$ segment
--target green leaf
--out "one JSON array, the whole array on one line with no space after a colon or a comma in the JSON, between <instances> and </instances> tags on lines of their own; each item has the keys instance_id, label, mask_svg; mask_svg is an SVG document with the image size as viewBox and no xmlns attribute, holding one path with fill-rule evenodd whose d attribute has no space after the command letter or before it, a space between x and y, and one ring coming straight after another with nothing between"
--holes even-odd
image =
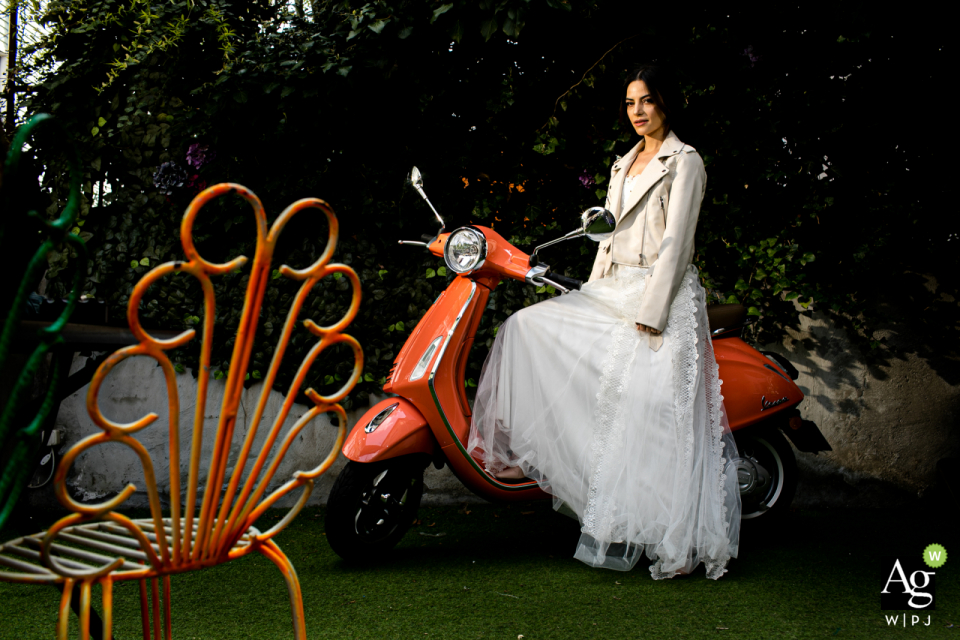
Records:
<instances>
[{"instance_id":1,"label":"green leaf","mask_svg":"<svg viewBox=\"0 0 960 640\"><path fill-rule=\"evenodd\" d=\"M436 276L437 275L435 270L431 268L427 268L426 271L426 278L432 278Z\"/></svg>"},{"instance_id":2,"label":"green leaf","mask_svg":"<svg viewBox=\"0 0 960 640\"><path fill-rule=\"evenodd\" d=\"M93 127L91 131L92 136L97 136L99 132L99 127Z\"/></svg>"},{"instance_id":3,"label":"green leaf","mask_svg":"<svg viewBox=\"0 0 960 640\"><path fill-rule=\"evenodd\" d=\"M470 378L465 381L465 387L477 387L477 381L472 378Z\"/></svg>"},{"instance_id":4,"label":"green leaf","mask_svg":"<svg viewBox=\"0 0 960 640\"><path fill-rule=\"evenodd\" d=\"M735 289L739 291L743 291L749 288L746 282L741 278L742 279L738 279L737 283L735 285Z\"/></svg>"},{"instance_id":5,"label":"green leaf","mask_svg":"<svg viewBox=\"0 0 960 640\"><path fill-rule=\"evenodd\" d=\"M378 271L378 275L381 280L383 279L384 274L388 274L388 270L384 269L382 269Z\"/></svg>"},{"instance_id":6,"label":"green leaf","mask_svg":"<svg viewBox=\"0 0 960 640\"><path fill-rule=\"evenodd\" d=\"M405 326L403 322L401 321L396 323L396 327L398 331L402 331L405 330Z\"/></svg>"},{"instance_id":7,"label":"green leaf","mask_svg":"<svg viewBox=\"0 0 960 640\"><path fill-rule=\"evenodd\" d=\"M807 262L813 262L815 259L815 255L812 253L803 253L803 260Z\"/></svg>"},{"instance_id":8,"label":"green leaf","mask_svg":"<svg viewBox=\"0 0 960 640\"><path fill-rule=\"evenodd\" d=\"M145 257L139 261L139 265L145 266L149 266L150 262L149 258Z\"/></svg>"},{"instance_id":9,"label":"green leaf","mask_svg":"<svg viewBox=\"0 0 960 640\"><path fill-rule=\"evenodd\" d=\"M596 197L600 200L604 200L607 192L603 189L597 189L595 192Z\"/></svg>"},{"instance_id":10,"label":"green leaf","mask_svg":"<svg viewBox=\"0 0 960 640\"><path fill-rule=\"evenodd\" d=\"M759 316L761 315L759 310L757 307L751 306L748 310L748 316Z\"/></svg>"},{"instance_id":11,"label":"green leaf","mask_svg":"<svg viewBox=\"0 0 960 640\"><path fill-rule=\"evenodd\" d=\"M446 267L440 266L436 271L437 275L440 276L445 276L447 275L447 271Z\"/></svg>"},{"instance_id":12,"label":"green leaf","mask_svg":"<svg viewBox=\"0 0 960 640\"><path fill-rule=\"evenodd\" d=\"M177 362L174 366L175 371L178 373L182 374L186 372L186 369L183 364Z\"/></svg>"},{"instance_id":13,"label":"green leaf","mask_svg":"<svg viewBox=\"0 0 960 640\"><path fill-rule=\"evenodd\" d=\"M497 23L496 18L492 18L484 21L481 25L481 33L487 41L496 33L497 29Z\"/></svg>"},{"instance_id":14,"label":"green leaf","mask_svg":"<svg viewBox=\"0 0 960 640\"><path fill-rule=\"evenodd\" d=\"M327 385L333 384L335 381L334 377L331 375L326 375L324 378L324 384Z\"/></svg>"},{"instance_id":15,"label":"green leaf","mask_svg":"<svg viewBox=\"0 0 960 640\"><path fill-rule=\"evenodd\" d=\"M376 34L380 34L389 21L387 20L378 20L371 24L367 27Z\"/></svg>"},{"instance_id":16,"label":"green leaf","mask_svg":"<svg viewBox=\"0 0 960 640\"><path fill-rule=\"evenodd\" d=\"M796 299L799 295L799 293L795 291L794 291L787 293L784 300L788 301Z\"/></svg>"},{"instance_id":17,"label":"green leaf","mask_svg":"<svg viewBox=\"0 0 960 640\"><path fill-rule=\"evenodd\" d=\"M465 28L460 20L457 20L454 25L450 32L450 36L453 41L460 43L462 39L465 34Z\"/></svg>"},{"instance_id":18,"label":"green leaf","mask_svg":"<svg viewBox=\"0 0 960 640\"><path fill-rule=\"evenodd\" d=\"M278 269L274 269L271 274L271 280L275 280L279 279L282 275L280 270Z\"/></svg>"},{"instance_id":19,"label":"green leaf","mask_svg":"<svg viewBox=\"0 0 960 640\"><path fill-rule=\"evenodd\" d=\"M343 277L342 273L338 272L335 272L333 275L334 280L338 280L342 278Z\"/></svg>"},{"instance_id":20,"label":"green leaf","mask_svg":"<svg viewBox=\"0 0 960 640\"><path fill-rule=\"evenodd\" d=\"M101 117L98 120L98 125L99 127L103 127L106 123L107 122L105 118Z\"/></svg>"},{"instance_id":21,"label":"green leaf","mask_svg":"<svg viewBox=\"0 0 960 640\"><path fill-rule=\"evenodd\" d=\"M251 375L252 375L253 379L257 380L261 380L262 379L262 375L260 371L258 370L254 370Z\"/></svg>"},{"instance_id":22,"label":"green leaf","mask_svg":"<svg viewBox=\"0 0 960 640\"><path fill-rule=\"evenodd\" d=\"M430 21L431 24L435 22L438 17L453 8L453 2L448 4L444 4L439 7L433 11L432 17Z\"/></svg>"},{"instance_id":23,"label":"green leaf","mask_svg":"<svg viewBox=\"0 0 960 640\"><path fill-rule=\"evenodd\" d=\"M387 330L388 332L392 332L396 329L396 325L394 324L392 324L388 326Z\"/></svg>"},{"instance_id":24,"label":"green leaf","mask_svg":"<svg viewBox=\"0 0 960 640\"><path fill-rule=\"evenodd\" d=\"M398 39L406 39L411 34L413 30L413 26L407 26L400 31L398 35Z\"/></svg>"},{"instance_id":25,"label":"green leaf","mask_svg":"<svg viewBox=\"0 0 960 640\"><path fill-rule=\"evenodd\" d=\"M367 382L371 382L374 381L374 377L372 373L368 372L363 375L363 380Z\"/></svg>"}]
</instances>

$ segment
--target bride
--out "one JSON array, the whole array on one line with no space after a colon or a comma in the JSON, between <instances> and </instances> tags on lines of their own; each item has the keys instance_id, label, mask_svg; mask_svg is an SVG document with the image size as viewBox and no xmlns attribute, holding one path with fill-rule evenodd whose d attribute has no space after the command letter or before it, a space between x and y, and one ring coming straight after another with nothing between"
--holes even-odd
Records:
<instances>
[{"instance_id":1,"label":"bride","mask_svg":"<svg viewBox=\"0 0 960 640\"><path fill-rule=\"evenodd\" d=\"M620 118L641 136L639 143L612 165L607 204L618 222L613 235L600 244L590 280L580 289L515 312L501 327L482 370L467 450L484 462L488 472L501 479L533 478L554 497L554 508L576 516L583 527L575 556L588 565L626 571L633 568L645 552L654 580L690 573L702 561L709 578L719 579L738 550L740 515L735 443L724 416L720 384L707 321L704 292L692 263L695 231L706 179L703 161L694 148L682 142L670 125L683 99L658 66L646 65L628 74Z\"/></svg>"}]
</instances>

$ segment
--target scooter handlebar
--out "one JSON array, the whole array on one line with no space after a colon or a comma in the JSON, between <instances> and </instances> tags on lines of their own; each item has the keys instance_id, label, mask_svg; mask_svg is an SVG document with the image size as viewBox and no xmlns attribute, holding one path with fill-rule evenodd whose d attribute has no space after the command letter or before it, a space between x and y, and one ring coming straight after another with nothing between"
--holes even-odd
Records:
<instances>
[{"instance_id":1,"label":"scooter handlebar","mask_svg":"<svg viewBox=\"0 0 960 640\"><path fill-rule=\"evenodd\" d=\"M568 290L579 290L584 282L581 280L567 277L557 273L548 271L543 275L542 280L551 284L557 284Z\"/></svg>"}]
</instances>

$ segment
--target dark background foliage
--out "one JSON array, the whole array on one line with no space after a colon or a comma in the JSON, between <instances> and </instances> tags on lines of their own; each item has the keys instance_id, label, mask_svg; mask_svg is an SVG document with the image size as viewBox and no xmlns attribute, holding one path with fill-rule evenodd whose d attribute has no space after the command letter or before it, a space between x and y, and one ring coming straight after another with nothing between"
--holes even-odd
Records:
<instances>
[{"instance_id":1,"label":"dark background foliage","mask_svg":"<svg viewBox=\"0 0 960 640\"><path fill-rule=\"evenodd\" d=\"M616 123L624 72L638 62L656 61L676 71L687 102L675 130L704 156L709 182L698 229L696 262L715 301L741 301L759 318L755 338L770 342L812 309L830 310L859 337L871 358L896 357L873 333L876 310L913 273L938 275L940 290L956 294L956 219L937 216L949 185L946 140L934 140L936 122L945 122L946 104L939 96L949 50L934 23L919 37L906 23L871 14L862 3L836 3L814 22L803 9L694 9L648 21L625 10L622 3L545 0L461 2L314 2L298 14L264 1L131 2L88 0L50 5L48 38L39 65L51 71L22 105L28 113L50 111L63 120L80 145L86 176L82 229L92 255L86 293L107 302L113 322L122 323L131 286L154 264L183 257L178 238L182 210L203 185L238 181L259 194L271 219L296 198L319 196L332 204L342 224L337 260L353 265L363 281L364 303L352 331L368 354L363 392L377 391L401 344L451 277L433 256L395 242L435 231L431 213L403 179L413 163L422 168L427 192L452 228L469 223L488 225L525 250L574 228L579 210L603 202L610 162L637 141ZM223 199L204 209L195 231L202 255L217 260L252 252L252 215L242 203ZM150 326L178 329L197 324L202 313L196 284L179 275L152 290L141 315ZM251 366L252 379L264 373L296 285L278 276L268 295ZM215 367L226 370L245 280L242 271L219 279ZM306 214L285 230L277 260L303 267L322 251L327 231L319 216ZM554 292L506 281L494 291L476 343L490 345L497 328L510 313ZM906 314L933 339L955 341L956 306L948 294ZM325 325L341 315L350 297L347 282L329 278L314 293L303 314ZM547 250L543 258L571 277L587 277L595 245L576 241ZM62 140L42 139L35 146L54 211L63 192ZM332 353L309 381L323 391L348 373L350 364ZM163 194L153 177L164 162L174 162L187 173ZM209 148L211 160L198 169L185 162L191 144ZM69 255L56 254L47 275L54 295ZM314 340L298 328L288 361L298 361ZM477 379L485 348L473 354L467 378ZM195 365L195 344L177 355L182 366ZM284 386L295 368L287 366L279 381Z\"/></svg>"}]
</instances>

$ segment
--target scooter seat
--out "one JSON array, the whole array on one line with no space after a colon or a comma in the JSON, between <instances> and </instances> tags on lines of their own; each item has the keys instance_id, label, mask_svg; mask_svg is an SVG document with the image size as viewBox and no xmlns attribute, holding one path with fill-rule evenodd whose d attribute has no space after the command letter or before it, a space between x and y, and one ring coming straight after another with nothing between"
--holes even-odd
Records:
<instances>
[{"instance_id":1,"label":"scooter seat","mask_svg":"<svg viewBox=\"0 0 960 640\"><path fill-rule=\"evenodd\" d=\"M747 308L740 304L715 304L706 306L709 326L711 333L719 329L731 329L743 325L747 318Z\"/></svg>"}]
</instances>

